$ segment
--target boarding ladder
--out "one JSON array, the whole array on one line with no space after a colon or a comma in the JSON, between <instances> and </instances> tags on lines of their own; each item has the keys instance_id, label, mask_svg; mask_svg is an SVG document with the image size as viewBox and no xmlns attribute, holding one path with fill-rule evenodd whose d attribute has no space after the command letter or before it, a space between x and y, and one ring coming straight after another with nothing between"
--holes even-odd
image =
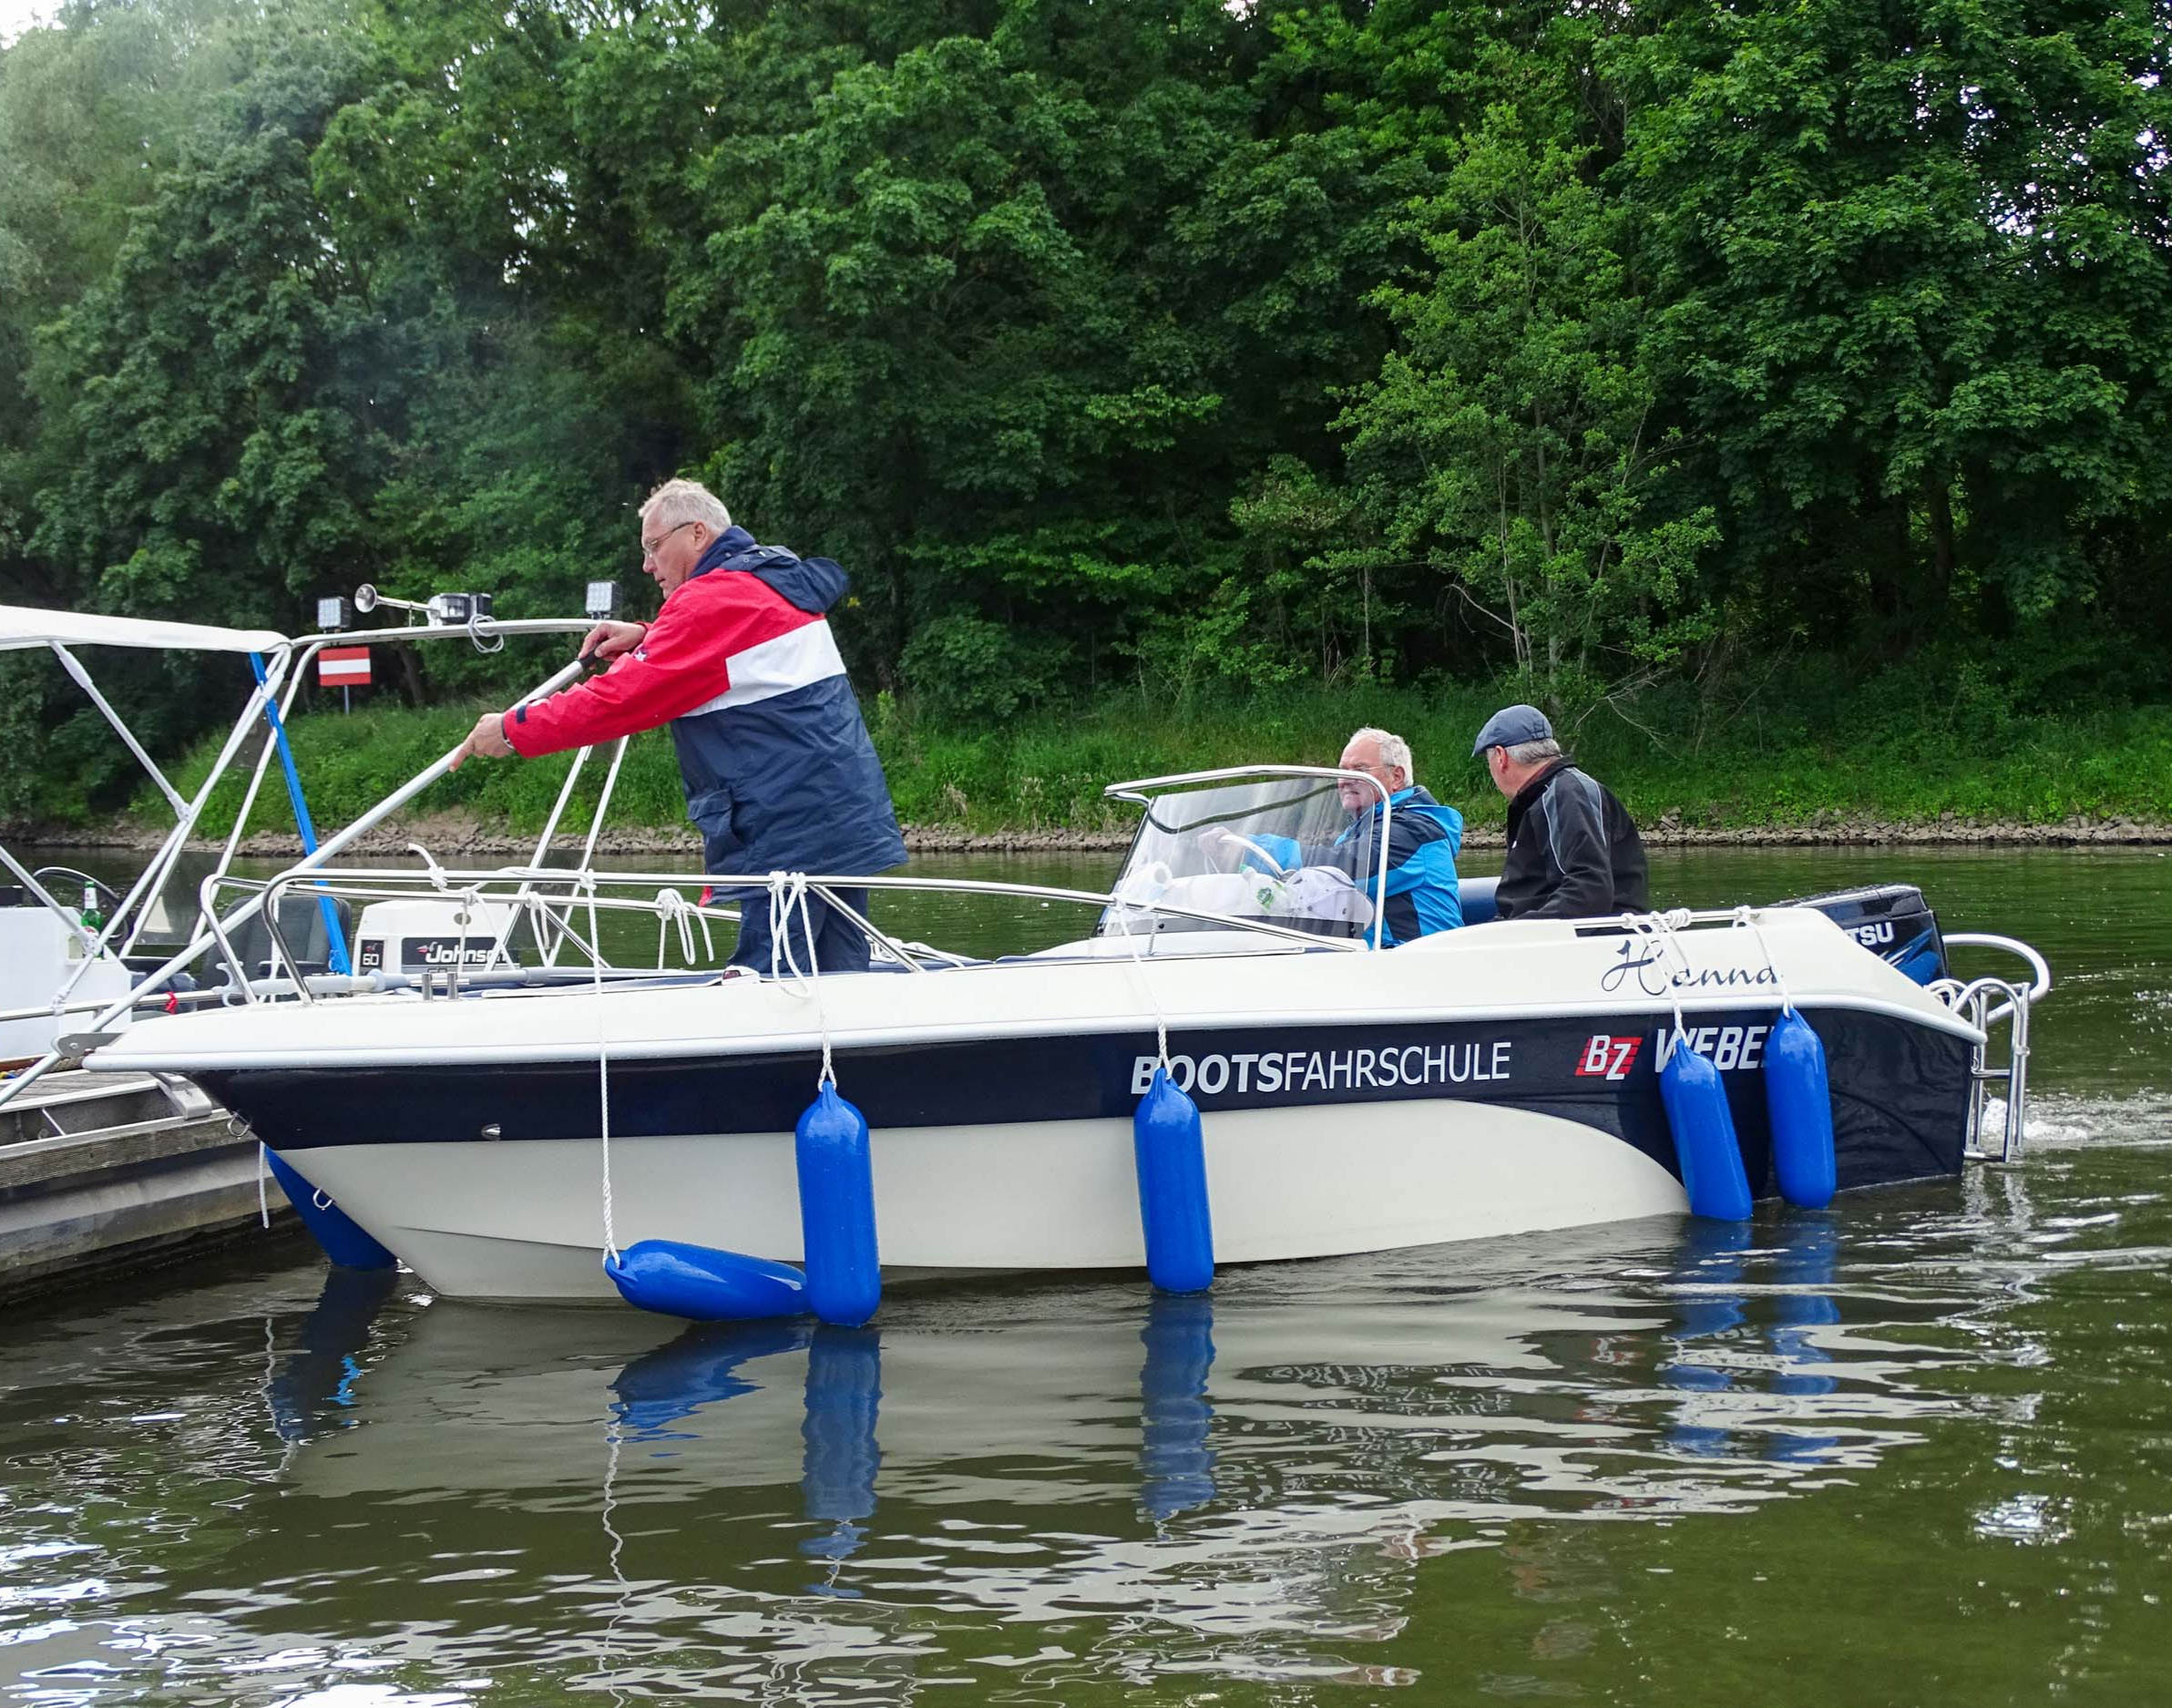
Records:
<instances>
[{"instance_id":1,"label":"boarding ladder","mask_svg":"<svg viewBox=\"0 0 2172 1708\"><path fill-rule=\"evenodd\" d=\"M2030 1021L2033 1003L2049 991L2053 979L2047 964L2034 947L2018 940L1992 934L1949 933L1943 937L1947 947L1995 947L2027 961L2033 976L2023 983L1990 976L1965 981L1951 977L1934 981L1928 988L1980 1034L1972 1054L1972 1088L1964 1157L1976 1161L2010 1162L2018 1161L2024 1144ZM2003 1120L1996 1150L1987 1149L1984 1125L1991 1088L1996 1082L2004 1086ZM2003 1022L2006 1030L2003 1065L1996 1065L1992 1034Z\"/></svg>"}]
</instances>

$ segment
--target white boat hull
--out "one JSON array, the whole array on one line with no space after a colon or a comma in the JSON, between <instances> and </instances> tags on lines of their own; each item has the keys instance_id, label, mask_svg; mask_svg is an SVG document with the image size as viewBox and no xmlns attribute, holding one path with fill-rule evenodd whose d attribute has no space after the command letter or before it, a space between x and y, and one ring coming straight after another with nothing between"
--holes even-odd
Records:
<instances>
[{"instance_id":1,"label":"white boat hull","mask_svg":"<svg viewBox=\"0 0 2172 1708\"><path fill-rule=\"evenodd\" d=\"M1682 1184L1653 1158L1587 1127L1522 1110L1448 1099L1395 1106L1249 1110L1217 1117L1204 1130L1217 1258L1240 1263L1351 1254L1685 1211ZM886 1267L998 1271L1126 1269L1144 1264L1130 1122L1108 1120L883 1130L873 1142L878 1240ZM478 1299L616 1297L600 1267L604 1243L601 1142L559 1141L454 1146L418 1144L311 1149L299 1159L310 1179L442 1294ZM789 1262L803 1256L792 1134L646 1137L610 1145L614 1232L620 1247L645 1239L680 1240Z\"/></svg>"}]
</instances>

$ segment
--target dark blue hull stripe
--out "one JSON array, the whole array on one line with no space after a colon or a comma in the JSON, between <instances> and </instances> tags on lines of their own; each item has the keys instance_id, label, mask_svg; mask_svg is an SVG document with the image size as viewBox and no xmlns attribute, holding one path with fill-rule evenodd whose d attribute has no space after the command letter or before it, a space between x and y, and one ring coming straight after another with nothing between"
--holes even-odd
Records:
<instances>
[{"instance_id":1,"label":"dark blue hull stripe","mask_svg":"<svg viewBox=\"0 0 2172 1708\"><path fill-rule=\"evenodd\" d=\"M1561 1018L1470 1024L1265 1027L1171 1034L1177 1075L1210 1124L1220 1110L1315 1107L1336 1111L1321 1124L1323 1143L1376 1103L1447 1099L1503 1105L1581 1124L1622 1139L1678 1174L1655 1074L1674 1018L1653 1014L1638 1021ZM599 1128L596 1067L563 1062L471 1067L253 1069L199 1074L200 1082L280 1151L384 1143L593 1140ZM841 1091L865 1112L877 1138L886 1130L1131 1117L1151 1068L1153 1029L843 1050L836 1059ZM1962 1038L1893 1017L1839 1010L1808 1016L1825 1046L1833 1093L1839 1181L1843 1188L1959 1171L1969 1092L1970 1046ZM813 1096L818 1059L809 1053L613 1061L610 1071L614 1138L789 1132ZM1692 1035L1721 1069L1754 1191L1773 1191L1760 1048L1774 1011L1748 1009L1723 1017L1698 1016Z\"/></svg>"}]
</instances>

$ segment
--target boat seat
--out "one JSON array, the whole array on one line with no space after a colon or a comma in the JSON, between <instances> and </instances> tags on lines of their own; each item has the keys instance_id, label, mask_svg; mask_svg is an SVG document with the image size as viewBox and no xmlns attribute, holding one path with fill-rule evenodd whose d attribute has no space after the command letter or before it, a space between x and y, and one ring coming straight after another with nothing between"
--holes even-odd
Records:
<instances>
[{"instance_id":1,"label":"boat seat","mask_svg":"<svg viewBox=\"0 0 2172 1708\"><path fill-rule=\"evenodd\" d=\"M353 949L353 909L340 898L326 898L314 890L295 888L283 895L278 903L279 924L286 943L305 975L330 971L330 935L321 901L330 899L337 917L343 940ZM275 957L270 924L261 912L229 935L237 956L251 977L274 976L287 969L272 966ZM215 947L210 954L216 977L222 982L231 981L231 971Z\"/></svg>"}]
</instances>

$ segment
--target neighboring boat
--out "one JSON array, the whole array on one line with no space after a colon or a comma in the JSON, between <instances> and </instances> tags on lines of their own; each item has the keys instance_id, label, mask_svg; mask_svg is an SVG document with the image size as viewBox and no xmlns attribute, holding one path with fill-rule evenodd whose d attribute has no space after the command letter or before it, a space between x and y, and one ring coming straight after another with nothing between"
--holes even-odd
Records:
<instances>
[{"instance_id":1,"label":"neighboring boat","mask_svg":"<svg viewBox=\"0 0 2172 1708\"><path fill-rule=\"evenodd\" d=\"M321 990L374 987L377 979L351 977L343 956L351 918L342 901L292 888L268 917L244 906L218 931L198 919L184 936L173 929L179 861L190 839L214 828L210 808L218 786L258 737L253 770L233 816L217 826L224 839L209 881L216 885L230 869L274 754L279 755L305 846L315 844L282 726L312 658L341 639L405 643L448 637L485 643L474 621L295 639L274 632L0 605L0 652L46 652L71 678L171 810L174 822L137 876L118 892L89 873L33 864L0 844L0 1298L51 1287L90 1270L114 1271L235 1233L269 1215L255 1141L196 1087L171 1075L87 1076L73 1069L83 1051L140 1018L195 1006L289 994L305 978ZM77 653L112 649L225 655L246 698L209 772L189 794L165 774ZM397 905L362 940L363 956L398 968L470 925L457 903L441 898ZM575 634L587 626L577 619L496 624L491 633ZM510 932L510 909L474 920L477 932ZM486 965L503 960L487 934L476 952Z\"/></svg>"},{"instance_id":2,"label":"neighboring boat","mask_svg":"<svg viewBox=\"0 0 2172 1708\"><path fill-rule=\"evenodd\" d=\"M176 951L165 902L184 844L202 828L214 789L277 693L289 664L291 640L274 632L0 605L0 652L46 651L86 696L171 810L174 823L133 881L118 893L89 873L29 863L0 845L0 1297L15 1297L87 1273L129 1267L251 1228L261 1215L256 1144L194 1086L170 1076L90 1076L70 1069L77 1052L61 1042L98 1015L108 1027L125 1027L134 1013L198 999L194 978L176 966L150 977ZM77 653L112 649L255 655L255 671L233 659L233 678L247 698L215 764L192 794L183 794L151 757ZM220 869L233 854L247 804L233 825Z\"/></svg>"},{"instance_id":3,"label":"neighboring boat","mask_svg":"<svg viewBox=\"0 0 2172 1708\"><path fill-rule=\"evenodd\" d=\"M1111 895L958 880L874 879L872 888L957 890L1095 907L1090 936L988 961L902 942L869 923L876 969L854 975L699 975L522 989L511 976L404 992L176 1017L136 1027L89 1059L96 1069L184 1072L246 1119L258 1136L442 1293L492 1299L609 1297L605 1247L661 1239L784 1262L803 1256L793 1131L825 1061L870 1126L880 1258L889 1270L1121 1270L1145 1261L1132 1117L1162 1066L1203 1120L1214 1262L1250 1263L1376 1251L1682 1212L1691 1204L1660 1071L1681 1050L1715 1069L1749 1188L1773 1190L1763 1048L1786 1008L1813 1028L1829 1081L1830 1167L1841 1189L1957 1172L1982 1113L1985 1028L2010 1010L2015 1028L2009 1136L2017 1133L2028 1000L2050 977L2026 947L2035 985L1919 983L1850 935L1891 918L1912 892L1899 888L1751 912L1478 924L1384 952L1367 888L1381 848L1335 797L1357 774L1267 766L1117 785L1146 815ZM557 884L577 916L603 888L686 882L685 876L528 870L425 874L433 890L514 901ZM789 925L796 895L870 880L714 875ZM385 875L317 869L292 881L385 885ZM1485 912L1485 885L1468 885L1467 913Z\"/></svg>"},{"instance_id":4,"label":"neighboring boat","mask_svg":"<svg viewBox=\"0 0 2172 1708\"><path fill-rule=\"evenodd\" d=\"M279 633L0 605L0 652L46 650L85 694L173 813L173 824L127 892L117 894L92 875L60 867L31 868L0 845L0 1064L27 1064L48 1054L58 1037L78 1029L82 1018L121 1002L120 1021L138 975L166 956L149 953L167 915L161 903L185 844L200 829L214 789L282 685L292 642ZM185 795L160 769L76 652L87 649L251 655L258 665L246 701L210 772L191 795ZM239 842L241 823L237 818L220 870ZM240 680L249 683L251 672L236 665Z\"/></svg>"}]
</instances>

